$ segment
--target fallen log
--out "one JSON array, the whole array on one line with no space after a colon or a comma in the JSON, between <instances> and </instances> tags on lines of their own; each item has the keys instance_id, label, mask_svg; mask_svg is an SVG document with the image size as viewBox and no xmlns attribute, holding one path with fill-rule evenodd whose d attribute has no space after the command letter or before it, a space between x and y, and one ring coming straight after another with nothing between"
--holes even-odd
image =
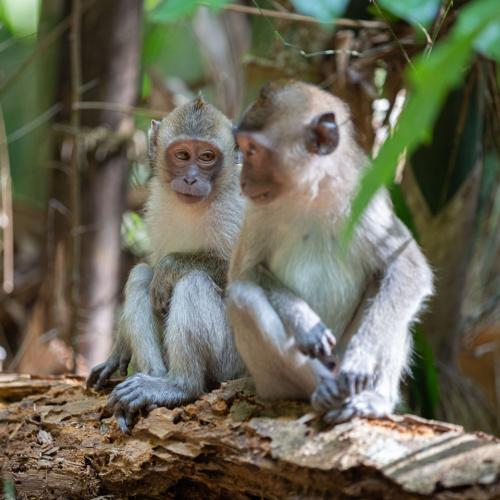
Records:
<instances>
[{"instance_id":1,"label":"fallen log","mask_svg":"<svg viewBox=\"0 0 500 500\"><path fill-rule=\"evenodd\" d=\"M0 393L5 401L0 410L0 460L5 498L93 498L101 496L108 498L251 498L355 498L414 499L426 496L439 499L478 498L500 498L500 440L481 433L466 433L459 426L403 415L377 420L358 419L333 427L327 427L311 413L309 405L293 402L270 403L257 400L246 379L227 383L192 404L172 410L161 408L153 410L146 419L141 417L130 436L119 433L114 421L105 411L106 396L86 389L82 380L74 377L66 378L34 379L30 393L29 375L0 380Z\"/></svg>"}]
</instances>

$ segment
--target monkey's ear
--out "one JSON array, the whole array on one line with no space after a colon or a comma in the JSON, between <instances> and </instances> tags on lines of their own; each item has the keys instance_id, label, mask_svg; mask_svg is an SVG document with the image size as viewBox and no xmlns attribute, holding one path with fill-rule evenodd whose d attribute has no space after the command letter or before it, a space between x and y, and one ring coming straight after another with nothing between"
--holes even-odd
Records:
<instances>
[{"instance_id":1,"label":"monkey's ear","mask_svg":"<svg viewBox=\"0 0 500 500\"><path fill-rule=\"evenodd\" d=\"M195 110L198 110L203 108L205 104L204 98L202 93L200 90L196 98L194 99L193 104Z\"/></svg>"},{"instance_id":2,"label":"monkey's ear","mask_svg":"<svg viewBox=\"0 0 500 500\"><path fill-rule=\"evenodd\" d=\"M314 118L308 126L306 132L306 147L309 152L319 155L327 155L333 152L338 147L339 141L339 132L334 112L328 112L320 115Z\"/></svg>"},{"instance_id":3,"label":"monkey's ear","mask_svg":"<svg viewBox=\"0 0 500 500\"><path fill-rule=\"evenodd\" d=\"M160 129L161 121L159 120L151 120L151 125L148 131L148 149L149 157L152 158L156 151L156 147L158 144L158 133Z\"/></svg>"}]
</instances>

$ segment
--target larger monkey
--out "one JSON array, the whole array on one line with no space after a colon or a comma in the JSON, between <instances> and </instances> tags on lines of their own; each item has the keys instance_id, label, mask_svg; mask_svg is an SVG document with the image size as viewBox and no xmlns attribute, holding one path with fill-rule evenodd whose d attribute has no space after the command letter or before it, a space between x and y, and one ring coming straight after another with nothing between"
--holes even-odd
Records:
<instances>
[{"instance_id":1,"label":"larger monkey","mask_svg":"<svg viewBox=\"0 0 500 500\"><path fill-rule=\"evenodd\" d=\"M394 214L386 190L381 191L370 204L357 227L352 241L344 253L339 251L338 238L367 160L356 143L347 107L341 100L314 86L296 81L284 81L264 86L258 99L246 112L236 134L237 142L244 156L241 184L243 192L251 201L230 267L227 305L237 347L255 381L258 394L265 398L311 398L314 407L323 412L328 422L339 422L355 416L382 416L392 411L399 399L399 381L408 364L411 347L409 328L426 296L432 293L432 273L424 257L408 230ZM335 370L331 370L331 350L335 341L332 332L338 339L339 361Z\"/></svg>"},{"instance_id":2,"label":"larger monkey","mask_svg":"<svg viewBox=\"0 0 500 500\"><path fill-rule=\"evenodd\" d=\"M139 264L131 272L126 286L124 308L112 354L106 362L94 368L89 378L88 385L101 387L117 368L125 375L131 356L138 372L116 387L110 397L109 403L123 431L128 430L139 410L154 405L171 407L188 402L221 381L236 377L242 373L243 365L236 352L226 319L221 294L225 286L229 257L241 225L244 201L239 191L239 169L235 163L235 146L230 121L214 107L197 98L173 111L160 122L153 120L149 135L149 157L154 172L146 212L146 221L152 249L149 264Z\"/></svg>"}]
</instances>

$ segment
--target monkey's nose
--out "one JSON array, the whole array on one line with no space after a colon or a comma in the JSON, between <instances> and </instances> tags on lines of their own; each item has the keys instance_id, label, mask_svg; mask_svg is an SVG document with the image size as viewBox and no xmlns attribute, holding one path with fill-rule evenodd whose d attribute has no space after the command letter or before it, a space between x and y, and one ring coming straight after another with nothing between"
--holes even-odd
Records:
<instances>
[{"instance_id":1,"label":"monkey's nose","mask_svg":"<svg viewBox=\"0 0 500 500\"><path fill-rule=\"evenodd\" d=\"M194 185L192 184L196 183L197 179L196 178L192 178L192 179L184 177L184 182L189 185Z\"/></svg>"}]
</instances>

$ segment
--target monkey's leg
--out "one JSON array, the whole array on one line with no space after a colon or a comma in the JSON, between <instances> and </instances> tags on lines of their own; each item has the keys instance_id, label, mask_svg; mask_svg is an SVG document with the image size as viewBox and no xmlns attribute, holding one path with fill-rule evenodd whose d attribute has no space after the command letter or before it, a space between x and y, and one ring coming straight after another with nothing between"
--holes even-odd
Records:
<instances>
[{"instance_id":1,"label":"monkey's leg","mask_svg":"<svg viewBox=\"0 0 500 500\"><path fill-rule=\"evenodd\" d=\"M135 266L131 271L125 289L125 298L122 316L120 320L120 328L119 333L124 337L120 340L127 343L133 356L134 365L138 372L156 376L165 376L167 371L162 355L162 350L158 334L160 326L152 307L149 289L153 274L152 268L146 264L142 263Z\"/></svg>"},{"instance_id":2,"label":"monkey's leg","mask_svg":"<svg viewBox=\"0 0 500 500\"><path fill-rule=\"evenodd\" d=\"M243 371L243 365L236 352L226 319L223 302L218 288L207 274L201 271L191 271L178 281L173 292L165 329L165 339L169 370L166 377L161 378L140 374L133 375L114 389L108 405L112 407L121 428L125 431L132 426L138 412L154 405L159 406L174 407L194 400L215 383L240 375Z\"/></svg>"},{"instance_id":3,"label":"monkey's leg","mask_svg":"<svg viewBox=\"0 0 500 500\"><path fill-rule=\"evenodd\" d=\"M237 348L255 382L258 396L268 399L308 399L311 395L322 375L332 376L322 363L305 355L298 350L294 336L287 334L279 317L269 301L263 289L251 282L234 282L228 287L227 312L234 334Z\"/></svg>"}]
</instances>

